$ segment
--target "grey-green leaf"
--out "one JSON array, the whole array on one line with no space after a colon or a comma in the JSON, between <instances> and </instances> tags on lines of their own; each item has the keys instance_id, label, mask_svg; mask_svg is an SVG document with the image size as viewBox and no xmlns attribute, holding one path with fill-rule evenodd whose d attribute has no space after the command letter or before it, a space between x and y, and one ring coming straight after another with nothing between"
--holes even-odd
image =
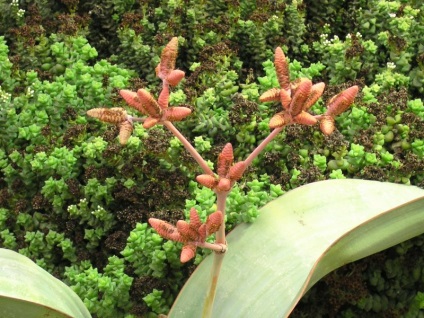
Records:
<instances>
[{"instance_id":1,"label":"grey-green leaf","mask_svg":"<svg viewBox=\"0 0 424 318\"><path fill-rule=\"evenodd\" d=\"M332 180L313 183L296 189L271 202L262 208L259 218L252 224L243 224L235 228L228 236L229 249L224 259L213 310L213 317L253 317L287 317L304 293L321 278L331 271L345 264L375 253L418 235L424 233L424 190L411 186L354 179L350 180ZM195 271L180 293L169 314L169 318L201 317L203 302L208 288L212 259L212 255L206 258Z\"/></svg>"},{"instance_id":2,"label":"grey-green leaf","mask_svg":"<svg viewBox=\"0 0 424 318\"><path fill-rule=\"evenodd\" d=\"M69 317L78 318L89 318L91 316L81 299L72 291L72 289L40 267L28 258L20 254L10 250L0 248L0 317L5 318L34 318L38 317L61 318Z\"/></svg>"}]
</instances>

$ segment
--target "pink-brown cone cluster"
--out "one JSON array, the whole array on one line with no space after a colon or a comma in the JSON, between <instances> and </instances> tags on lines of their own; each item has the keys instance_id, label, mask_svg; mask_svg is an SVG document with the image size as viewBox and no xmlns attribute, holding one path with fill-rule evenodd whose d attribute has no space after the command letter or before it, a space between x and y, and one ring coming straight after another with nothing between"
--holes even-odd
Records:
<instances>
[{"instance_id":1,"label":"pink-brown cone cluster","mask_svg":"<svg viewBox=\"0 0 424 318\"><path fill-rule=\"evenodd\" d=\"M184 78L185 74L182 70L175 70L175 66L178 48L178 37L173 37L163 50L161 56L160 62L156 68L156 75L163 81L163 88L157 100L145 89L139 89L136 93L128 90L121 90L120 93L129 106L135 109L141 113L148 116L143 123L143 128L150 128L160 122L167 121L179 121L191 114L191 110L186 107L168 107L169 97L169 86L175 86Z\"/></svg>"},{"instance_id":2,"label":"pink-brown cone cluster","mask_svg":"<svg viewBox=\"0 0 424 318\"><path fill-rule=\"evenodd\" d=\"M244 161L240 161L233 165L234 158L232 145L229 143L227 143L218 157L217 170L218 176L206 174L203 174L196 177L196 180L202 185L219 192L225 192L230 190L233 183L241 178L246 168L246 165Z\"/></svg>"},{"instance_id":3,"label":"pink-brown cone cluster","mask_svg":"<svg viewBox=\"0 0 424 318\"><path fill-rule=\"evenodd\" d=\"M178 48L178 37L173 37L163 50L161 55L161 59L156 69L157 76L162 79L163 84L163 88L157 100L145 89L139 89L136 93L129 90L121 90L120 94L129 106L147 116L143 122L143 127L147 129L163 121L180 121L191 114L191 109L184 107L168 107L169 97L170 93L169 86L176 86L184 78L185 74L183 71L175 69L176 60ZM126 111L122 108L97 108L87 111L88 115L99 119L106 122L118 125L120 129L119 138L121 144L125 145L132 133L133 129L133 122L132 117L127 115Z\"/></svg>"},{"instance_id":4,"label":"pink-brown cone cluster","mask_svg":"<svg viewBox=\"0 0 424 318\"><path fill-rule=\"evenodd\" d=\"M128 90L121 90L120 95L124 98L128 105L137 110L143 114L148 116L143 123L143 128L150 128L160 122L167 121L180 121L191 114L191 109L184 107L168 107L169 93L168 86L164 85L157 102L154 98L146 89L139 89L136 93Z\"/></svg>"},{"instance_id":5,"label":"pink-brown cone cluster","mask_svg":"<svg viewBox=\"0 0 424 318\"><path fill-rule=\"evenodd\" d=\"M282 104L283 110L272 117L269 124L271 129L279 127L283 127L290 124L314 125L318 121L316 117L307 112L321 96L325 88L325 84L321 82L316 84L312 84L311 80L304 77L290 83L289 66L281 47L277 47L275 54L274 64L280 88L273 88L262 94L259 98L261 102L278 101ZM334 117L347 109L353 102L358 90L358 86L352 86L331 99L328 105L327 113L321 117L321 123L320 127L323 133L327 135L334 131Z\"/></svg>"},{"instance_id":6,"label":"pink-brown cone cluster","mask_svg":"<svg viewBox=\"0 0 424 318\"><path fill-rule=\"evenodd\" d=\"M151 217L149 220L150 225L154 228L161 237L178 242L184 243L180 257L181 262L185 263L194 257L198 245L204 243L207 237L217 231L223 222L223 215L221 211L217 211L209 215L205 223L202 223L197 211L193 208L190 211L190 223L180 219L175 226L165 221Z\"/></svg>"}]
</instances>

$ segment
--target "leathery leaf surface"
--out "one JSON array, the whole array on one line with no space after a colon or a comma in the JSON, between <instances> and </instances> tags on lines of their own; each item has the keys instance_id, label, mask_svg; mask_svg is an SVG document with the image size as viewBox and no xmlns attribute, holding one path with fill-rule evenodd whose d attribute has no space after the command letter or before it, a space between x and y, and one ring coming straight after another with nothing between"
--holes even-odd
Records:
<instances>
[{"instance_id":1,"label":"leathery leaf surface","mask_svg":"<svg viewBox=\"0 0 424 318\"><path fill-rule=\"evenodd\" d=\"M16 252L6 249L0 248L0 317L5 318L33 318L37 317L62 318L68 317L83 318L90 318L90 314L82 301L72 289L40 267L28 258Z\"/></svg>"},{"instance_id":2,"label":"leathery leaf surface","mask_svg":"<svg viewBox=\"0 0 424 318\"><path fill-rule=\"evenodd\" d=\"M412 186L353 179L329 180L305 185L287 193L263 207L257 220L252 224L243 224L236 227L227 237L229 248L225 257L220 276L212 316L217 318L222 317L287 317L304 293L315 283L329 272L343 265L383 250L424 232L424 190ZM213 254L203 261L192 275L180 293L169 313L168 318L185 317L201 317L203 303L208 287Z\"/></svg>"}]
</instances>

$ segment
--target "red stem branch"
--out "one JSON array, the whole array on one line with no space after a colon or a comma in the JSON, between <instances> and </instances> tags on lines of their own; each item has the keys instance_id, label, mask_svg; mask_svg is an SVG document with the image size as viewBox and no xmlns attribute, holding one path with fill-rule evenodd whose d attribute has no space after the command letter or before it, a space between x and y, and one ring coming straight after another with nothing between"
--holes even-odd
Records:
<instances>
[{"instance_id":1,"label":"red stem branch","mask_svg":"<svg viewBox=\"0 0 424 318\"><path fill-rule=\"evenodd\" d=\"M172 123L168 121L164 121L163 124L166 127L177 137L184 146L186 149L196 161L202 169L204 173L210 175L214 175L213 171L210 169L206 162L192 145L180 132Z\"/></svg>"}]
</instances>

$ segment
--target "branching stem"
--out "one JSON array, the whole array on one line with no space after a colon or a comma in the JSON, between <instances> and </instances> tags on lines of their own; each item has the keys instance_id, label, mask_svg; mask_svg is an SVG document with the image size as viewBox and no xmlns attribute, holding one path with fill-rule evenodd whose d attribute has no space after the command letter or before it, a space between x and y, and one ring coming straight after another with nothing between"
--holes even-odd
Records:
<instances>
[{"instance_id":1,"label":"branching stem","mask_svg":"<svg viewBox=\"0 0 424 318\"><path fill-rule=\"evenodd\" d=\"M252 162L263 150L282 130L285 127L283 126L284 127L279 127L274 129L263 141L259 144L247 158L245 161L247 167L248 166L252 163Z\"/></svg>"},{"instance_id":2,"label":"branching stem","mask_svg":"<svg viewBox=\"0 0 424 318\"><path fill-rule=\"evenodd\" d=\"M217 288L218 280L224 257L224 253L227 249L225 234L225 220L216 233L216 239L215 243L209 243L205 242L197 246L208 248L215 251L213 263L211 271L211 282L209 286L209 290L204 303L202 317L207 318L211 317L214 300ZM186 149L201 167L205 174L214 175L213 171L209 167L206 162L192 145L170 121L164 121L163 124L166 127L179 139ZM246 166L249 166L252 162L263 150L277 135L284 127L278 127L271 132L253 151L245 160ZM222 212L225 216L226 201L229 191L223 192L216 191L217 199L217 210Z\"/></svg>"},{"instance_id":3,"label":"branching stem","mask_svg":"<svg viewBox=\"0 0 424 318\"><path fill-rule=\"evenodd\" d=\"M201 243L196 243L197 246L201 248L206 248L218 253L225 253L227 250L228 249L226 244L213 243L203 242Z\"/></svg>"},{"instance_id":4,"label":"branching stem","mask_svg":"<svg viewBox=\"0 0 424 318\"><path fill-rule=\"evenodd\" d=\"M164 121L163 124L166 127L176 136L199 165L201 167L205 174L214 175L213 171L210 169L206 162L192 145L180 132L172 123L168 121Z\"/></svg>"}]
</instances>

